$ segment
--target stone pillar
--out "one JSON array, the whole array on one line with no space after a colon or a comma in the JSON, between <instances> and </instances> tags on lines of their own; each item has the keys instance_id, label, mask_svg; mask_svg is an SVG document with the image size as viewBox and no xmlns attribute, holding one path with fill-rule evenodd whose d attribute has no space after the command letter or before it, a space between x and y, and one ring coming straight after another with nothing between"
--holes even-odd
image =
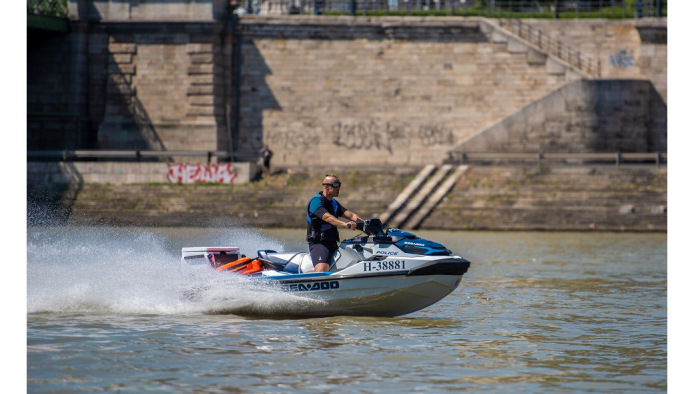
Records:
<instances>
[{"instance_id":1,"label":"stone pillar","mask_svg":"<svg viewBox=\"0 0 700 394\"><path fill-rule=\"evenodd\" d=\"M208 2L193 0L180 0L176 2L169 0L103 0L99 1L91 0L69 0L69 18L75 20L110 21L203 21L220 20L229 18L228 7L228 0L212 0Z\"/></svg>"}]
</instances>

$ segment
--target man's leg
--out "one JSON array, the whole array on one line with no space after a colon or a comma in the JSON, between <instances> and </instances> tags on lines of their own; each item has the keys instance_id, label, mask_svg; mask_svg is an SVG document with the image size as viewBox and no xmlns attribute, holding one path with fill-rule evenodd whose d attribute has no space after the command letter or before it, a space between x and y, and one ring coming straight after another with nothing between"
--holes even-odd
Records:
<instances>
[{"instance_id":1,"label":"man's leg","mask_svg":"<svg viewBox=\"0 0 700 394\"><path fill-rule=\"evenodd\" d=\"M311 260L314 266L314 272L324 272L329 270L330 268L329 262L331 261L333 250L327 245L322 244L324 243L316 243L314 244L310 244L309 248Z\"/></svg>"}]
</instances>

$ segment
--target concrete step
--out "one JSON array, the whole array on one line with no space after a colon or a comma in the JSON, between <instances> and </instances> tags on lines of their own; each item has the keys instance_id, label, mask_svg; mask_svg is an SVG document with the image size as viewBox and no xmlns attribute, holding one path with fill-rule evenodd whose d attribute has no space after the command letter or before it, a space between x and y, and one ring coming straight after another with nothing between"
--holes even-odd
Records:
<instances>
[{"instance_id":1,"label":"concrete step","mask_svg":"<svg viewBox=\"0 0 700 394\"><path fill-rule=\"evenodd\" d=\"M408 221L404 227L408 229L417 229L425 218L426 218L433 209L447 194L452 188L459 178L467 171L468 167L467 165L460 165L452 173L447 180L445 180L435 192L431 194L427 201L424 202Z\"/></svg>"},{"instance_id":2,"label":"concrete step","mask_svg":"<svg viewBox=\"0 0 700 394\"><path fill-rule=\"evenodd\" d=\"M382 213L379 218L384 224L388 224L389 222L400 209L405 206L410 197L424 184L428 176L434 172L436 165L430 164L425 166L409 184L396 198L389 206L387 210Z\"/></svg>"},{"instance_id":3,"label":"concrete step","mask_svg":"<svg viewBox=\"0 0 700 394\"><path fill-rule=\"evenodd\" d=\"M435 190L444 177L452 170L453 166L448 164L445 164L440 167L416 193L414 197L409 201L401 211L397 213L395 218L386 225L389 226L403 227L404 225L411 216L426 200Z\"/></svg>"}]
</instances>

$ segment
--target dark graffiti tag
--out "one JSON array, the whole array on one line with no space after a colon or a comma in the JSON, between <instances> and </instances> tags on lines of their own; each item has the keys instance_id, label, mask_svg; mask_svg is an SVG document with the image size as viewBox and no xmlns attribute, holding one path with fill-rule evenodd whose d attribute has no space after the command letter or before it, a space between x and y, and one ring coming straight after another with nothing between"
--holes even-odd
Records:
<instances>
[{"instance_id":1,"label":"dark graffiti tag","mask_svg":"<svg viewBox=\"0 0 700 394\"><path fill-rule=\"evenodd\" d=\"M393 154L393 144L398 141L406 138L403 128L395 126L388 122L383 125L373 121L350 124L337 123L331 127L332 135L332 142L337 146L355 150L367 150L372 149L385 150Z\"/></svg>"},{"instance_id":2,"label":"dark graffiti tag","mask_svg":"<svg viewBox=\"0 0 700 394\"><path fill-rule=\"evenodd\" d=\"M277 132L271 132L269 135L270 140L274 140L278 144L287 149L305 148L314 144L317 143L318 135L310 130L303 133L295 131Z\"/></svg>"},{"instance_id":3,"label":"dark graffiti tag","mask_svg":"<svg viewBox=\"0 0 700 394\"><path fill-rule=\"evenodd\" d=\"M406 125L394 124L390 122L383 123L372 120L369 121L349 124L338 122L331 127L332 141L336 146L354 150L384 150L390 153L398 146L408 146L412 138L419 138L423 146L450 145L456 141L451 129L440 126L428 125L420 126L416 129Z\"/></svg>"},{"instance_id":4,"label":"dark graffiti tag","mask_svg":"<svg viewBox=\"0 0 700 394\"><path fill-rule=\"evenodd\" d=\"M452 145L455 143L455 139L454 135L451 130L441 126L420 126L418 132L418 136L421 140L424 146L448 145Z\"/></svg>"}]
</instances>

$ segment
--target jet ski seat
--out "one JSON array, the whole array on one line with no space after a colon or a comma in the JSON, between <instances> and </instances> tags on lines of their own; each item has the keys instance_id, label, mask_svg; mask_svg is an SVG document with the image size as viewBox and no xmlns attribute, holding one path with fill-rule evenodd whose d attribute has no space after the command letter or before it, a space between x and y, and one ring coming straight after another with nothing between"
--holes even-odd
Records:
<instances>
[{"instance_id":1,"label":"jet ski seat","mask_svg":"<svg viewBox=\"0 0 700 394\"><path fill-rule=\"evenodd\" d=\"M333 256L333 262L329 270L332 271L337 271L342 270L354 264L363 259L363 255L357 251L351 248L342 248L342 247L334 252Z\"/></svg>"},{"instance_id":2,"label":"jet ski seat","mask_svg":"<svg viewBox=\"0 0 700 394\"><path fill-rule=\"evenodd\" d=\"M314 269L309 254L301 252L295 253L278 253L273 250L259 250L257 253L259 258L271 268L280 271L292 273L312 272Z\"/></svg>"}]
</instances>

